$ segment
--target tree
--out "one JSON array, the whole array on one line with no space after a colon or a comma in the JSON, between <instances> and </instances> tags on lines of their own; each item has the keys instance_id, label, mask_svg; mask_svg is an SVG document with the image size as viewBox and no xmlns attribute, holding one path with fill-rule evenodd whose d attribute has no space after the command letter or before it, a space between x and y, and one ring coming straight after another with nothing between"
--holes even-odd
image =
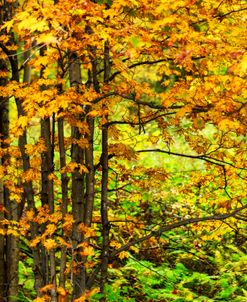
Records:
<instances>
[{"instance_id":1,"label":"tree","mask_svg":"<svg viewBox=\"0 0 247 302\"><path fill-rule=\"evenodd\" d=\"M2 226L1 232L14 248L13 260L4 264L9 275L6 295L1 288L1 296L8 295L8 301L14 301L18 293L18 258L31 257L38 301L60 301L69 295L72 300L83 301L100 289L102 302L106 300L104 288L108 281L108 268L116 258L122 260L128 255L127 250L137 254L139 246L150 239L157 240L165 232L187 225L195 226L201 221L227 221L233 225L237 219L240 228L246 206L244 191L246 184L246 106L244 89L246 85L246 59L244 39L240 39L245 33L245 1L167 1L154 2L150 1L66 1L21 1L9 21L2 19L0 43L2 61L1 66L9 68L9 75L3 74L3 84L0 88L1 105L9 99L16 100L11 110L16 119L12 119L10 130L2 130L1 152L4 156L1 165L2 186L8 191L9 197L2 197L4 204L1 216ZM174 188L172 172L178 172L182 178L179 188ZM8 254L1 236L1 260ZM176 156L181 162L174 171L170 161ZM2 4L4 11L13 6ZM183 171L187 167L194 171Z\"/></svg>"}]
</instances>

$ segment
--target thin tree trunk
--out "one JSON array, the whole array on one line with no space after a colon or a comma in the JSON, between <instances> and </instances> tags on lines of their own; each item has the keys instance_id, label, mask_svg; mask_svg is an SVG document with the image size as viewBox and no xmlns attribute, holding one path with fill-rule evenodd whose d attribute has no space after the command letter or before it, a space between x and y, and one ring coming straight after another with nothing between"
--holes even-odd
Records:
<instances>
[{"instance_id":1,"label":"thin tree trunk","mask_svg":"<svg viewBox=\"0 0 247 302\"><path fill-rule=\"evenodd\" d=\"M29 59L30 59L31 53L30 49L28 49L24 51L23 55L24 63L24 67L23 82L28 83L32 82L31 81L31 68L28 63Z\"/></svg>"},{"instance_id":2,"label":"thin tree trunk","mask_svg":"<svg viewBox=\"0 0 247 302\"><path fill-rule=\"evenodd\" d=\"M89 171L86 177L86 193L85 208L84 221L85 225L90 226L92 221L92 217L94 200L95 190L94 186L95 182L94 159L94 153L93 155L94 149L94 118L88 116L87 123L89 128L89 132L86 137L88 141L88 147L85 152L86 165ZM95 57L91 57L92 71L91 76L92 74L92 81L94 89L97 93L100 91L99 87L99 83L97 77L97 64L96 51L95 47L91 47L91 50ZM92 34L91 28L87 28L87 33ZM87 112L88 110L91 108L87 108Z\"/></svg>"},{"instance_id":3,"label":"thin tree trunk","mask_svg":"<svg viewBox=\"0 0 247 302\"><path fill-rule=\"evenodd\" d=\"M0 236L0 302L3 302L6 295L6 287L5 280L6 272L5 253L5 237L2 233ZM2 210L0 213L0 223L4 218L4 214L3 210L5 205L4 198L4 186L2 180L0 180L0 205ZM0 161L0 165L2 166L3 165L2 158ZM1 230L3 227L4 226L1 226ZM0 101L1 103L1 98Z\"/></svg>"},{"instance_id":4,"label":"thin tree trunk","mask_svg":"<svg viewBox=\"0 0 247 302\"><path fill-rule=\"evenodd\" d=\"M85 205L84 222L86 226L90 226L92 221L92 217L94 200L94 179L95 175L94 168L94 161L93 148L94 140L93 142L94 136L94 118L89 117L87 120L89 131L88 135L86 137L88 141L88 147L85 151L85 156L86 164L88 171L86 175L86 190Z\"/></svg>"},{"instance_id":5,"label":"thin tree trunk","mask_svg":"<svg viewBox=\"0 0 247 302\"><path fill-rule=\"evenodd\" d=\"M38 245L32 249L34 268L35 288L39 296L39 289L45 285L45 273L44 269L42 265L40 249ZM37 211L36 210L34 199L34 195L33 186L31 181L24 183L24 198L27 203L27 210ZM25 146L27 143L27 134L25 130L22 135L19 139L19 147L21 152L23 164L23 171L27 171L31 168L29 156L25 153ZM31 79L31 69L28 63L28 59L31 53L29 49L23 54L25 65L24 63L24 67L23 82L30 83ZM32 240L38 235L39 231L39 225L35 222L30 222L30 226L31 240ZM20 101L16 99L18 111L18 116L25 115Z\"/></svg>"},{"instance_id":6,"label":"thin tree trunk","mask_svg":"<svg viewBox=\"0 0 247 302\"><path fill-rule=\"evenodd\" d=\"M66 152L64 132L64 117L59 117L58 113L58 142L60 162L60 168L61 170L66 167ZM61 207L62 218L63 222L67 214L68 210L68 188L69 178L66 172L62 172L61 175L62 202ZM66 274L65 274L67 259L67 248L64 244L61 248L60 268L59 283L59 287L65 288L66 280ZM58 72L61 78L65 77L64 76L64 69L62 55L58 60L58 67L60 68L60 72ZM61 94L63 93L63 87L60 83L57 88L58 88L58 93ZM68 239L66 235L62 229L62 231L64 240ZM58 0L54 0L54 4L58 4Z\"/></svg>"},{"instance_id":7,"label":"thin tree trunk","mask_svg":"<svg viewBox=\"0 0 247 302\"><path fill-rule=\"evenodd\" d=\"M6 239L6 255L7 287L8 285L7 300L9 302L16 301L18 294L18 284L19 280L18 275L19 251L19 238L10 234ZM8 197L5 202L6 204L6 210L7 212L6 217L9 221L12 219L18 221L18 208L17 204L12 201L10 202ZM12 56L14 57L9 58L10 60L12 72L12 80L19 82L19 76L17 56ZM15 52L11 52L11 54L15 54ZM23 199L22 203L25 201ZM14 40L11 41L14 43Z\"/></svg>"},{"instance_id":8,"label":"thin tree trunk","mask_svg":"<svg viewBox=\"0 0 247 302\"><path fill-rule=\"evenodd\" d=\"M52 126L51 124L50 117L45 118L41 120L41 138L45 141L46 150L41 154L41 158L42 162L41 165L41 169L42 181L41 179L42 188L41 197L42 205L48 205L50 214L54 214L54 185L53 178L49 177L54 173L54 146L55 124L55 118L53 114L52 119ZM48 278L47 283L53 284L53 288L51 290L51 301L56 302L57 300L56 287L57 289L56 271L56 267L55 250L53 249L48 252L43 250L44 258L43 257L44 265L50 270L45 274ZM40 50L40 55L43 56L46 49L46 47L42 47ZM43 69L41 69L40 77L43 78ZM46 87L42 87L41 89L46 89Z\"/></svg>"},{"instance_id":9,"label":"thin tree trunk","mask_svg":"<svg viewBox=\"0 0 247 302\"><path fill-rule=\"evenodd\" d=\"M66 153L64 137L64 122L63 118L58 118L58 141L60 160L60 169L66 167ZM68 176L66 172L65 172L61 174L62 198L62 203L61 207L62 217L64 219L67 213L68 209L68 186L69 180ZM61 249L60 267L59 284L60 287L65 288L66 278L65 272L67 260L67 247L63 246ZM63 68L63 64L62 60L58 60L58 66L62 68ZM58 93L62 93L62 85L61 83L58 87ZM58 4L60 0L54 0L54 4Z\"/></svg>"},{"instance_id":10,"label":"thin tree trunk","mask_svg":"<svg viewBox=\"0 0 247 302\"><path fill-rule=\"evenodd\" d=\"M42 205L48 205L50 214L54 214L54 192L53 179L49 177L53 172L53 153L52 138L52 134L50 122L50 117L45 119L41 120L41 137L45 140L46 151L42 153L42 162L41 166L42 176L42 191L41 195ZM52 301L56 302L56 269L55 256L55 252L52 248L48 255L47 251L43 251L45 254L44 263L46 266L49 265L49 272L46 272L48 278L47 283L54 285L51 291L51 295ZM48 256L46 259L46 255Z\"/></svg>"},{"instance_id":11,"label":"thin tree trunk","mask_svg":"<svg viewBox=\"0 0 247 302\"><path fill-rule=\"evenodd\" d=\"M58 142L59 146L60 162L60 167L61 169L65 167L66 165L66 152L64 142L64 122L62 118L58 118ZM69 180L66 172L65 172L61 174L62 190L62 201L61 210L63 219L64 219L67 213L68 201L68 184ZM59 286L65 288L65 284L66 278L65 273L67 258L67 248L65 245L61 250L60 271L60 273Z\"/></svg>"},{"instance_id":12,"label":"thin tree trunk","mask_svg":"<svg viewBox=\"0 0 247 302\"><path fill-rule=\"evenodd\" d=\"M8 301L14 301L18 295L18 273L19 251L19 239L12 235L6 236L6 239L0 236L0 268L1 272L0 277L0 295ZM0 204L6 208L6 219L12 219L18 221L18 205L9 201L9 192L2 182L1 184L1 197ZM3 139L8 138L9 128L8 105L8 98L0 99L1 103L0 130ZM12 19L17 2L10 3L6 1L4 1L1 6L0 19L0 27L3 22ZM14 59L10 60L12 70L12 78L18 81L19 77L17 60ZM0 65L0 69L6 71L6 63L1 59ZM2 165L6 165L8 161L8 157L7 155L2 158L1 163ZM6 85L8 79L1 79L0 85ZM1 143L1 148L6 148L5 142ZM8 51L7 56L15 52L6 50ZM10 40L15 44L14 38ZM3 211L1 215L0 219L3 218Z\"/></svg>"},{"instance_id":13,"label":"thin tree trunk","mask_svg":"<svg viewBox=\"0 0 247 302\"><path fill-rule=\"evenodd\" d=\"M84 210L84 181L85 175L79 171L79 167L75 168L72 174L72 213L74 221L73 227L72 242L72 271L73 295L72 299L79 298L85 291L86 274L85 267L83 262L83 258L80 253L80 248L78 248L78 244L82 243L82 232L78 228L79 224L83 222ZM73 53L70 57L71 61L69 72L71 86L76 88L78 91L78 85L81 84L81 78L80 63L77 55ZM84 152L76 142L73 142L71 149L71 158L72 162L79 164L84 164ZM81 135L78 128L73 126L71 136L73 141L78 141L81 137ZM78 119L83 119L83 116L79 116Z\"/></svg>"},{"instance_id":14,"label":"thin tree trunk","mask_svg":"<svg viewBox=\"0 0 247 302\"><path fill-rule=\"evenodd\" d=\"M101 272L101 276L100 289L102 293L104 293L104 289L107 278L107 272L109 257L109 236L110 226L108 218L108 190L108 127L103 125L102 132L102 154L101 158L102 168L102 172L101 195L101 209L102 231L102 252L101 259L102 257ZM106 301L105 298L102 298L101 301Z\"/></svg>"},{"instance_id":15,"label":"thin tree trunk","mask_svg":"<svg viewBox=\"0 0 247 302\"><path fill-rule=\"evenodd\" d=\"M2 141L0 147L3 151L7 147L4 141L8 137L9 133L9 103L7 98L0 97L0 137ZM6 257L5 259L6 251L6 238L2 233L0 236L0 302L4 301L4 297L6 296L6 274L7 276L6 269ZM5 218L5 214L4 209L6 206L6 201L8 197L8 190L5 186L1 178L0 179L0 205L1 209L0 214L0 221ZM5 60L0 60L0 70L6 73L7 67ZM0 160L0 164L3 168L7 162L6 156L3 156ZM5 86L7 82L7 78L0 78L0 86Z\"/></svg>"},{"instance_id":16,"label":"thin tree trunk","mask_svg":"<svg viewBox=\"0 0 247 302\"><path fill-rule=\"evenodd\" d=\"M101 293L105 294L104 293L105 284L107 280L107 274L109 258L109 242L110 244L109 236L110 226L108 218L108 128L106 124L107 122L107 112L104 118L105 118L105 122L102 127L102 153L101 157L102 171L101 194L101 209L102 231L102 252L101 259L102 257L101 270L101 276L100 287ZM105 43L104 58L104 83L108 83L110 71L110 67L109 48L108 42ZM107 300L104 295L101 300L102 302Z\"/></svg>"}]
</instances>

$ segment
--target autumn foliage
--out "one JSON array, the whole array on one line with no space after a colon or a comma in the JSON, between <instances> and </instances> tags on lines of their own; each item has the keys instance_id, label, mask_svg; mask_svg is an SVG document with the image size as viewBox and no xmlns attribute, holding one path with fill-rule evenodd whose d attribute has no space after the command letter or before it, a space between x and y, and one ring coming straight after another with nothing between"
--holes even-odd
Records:
<instances>
[{"instance_id":1,"label":"autumn foliage","mask_svg":"<svg viewBox=\"0 0 247 302\"><path fill-rule=\"evenodd\" d=\"M0 179L0 301L16 301L21 292L20 267L31 268L34 289L29 296L35 301L111 301L106 287L111 283L108 270L121 269L129 257L146 259L160 265L166 261L164 252L171 242L164 236L171 231L184 232L196 250L203 250L203 244L211 240L218 241L235 230L231 238L243 238L243 225L246 220L246 118L247 114L246 97L247 56L246 51L246 0L202 1L186 0L176 1L130 0L112 1L36 0L16 1L0 1ZM174 287L170 292L173 298L181 292ZM140 301L152 301L143 296Z\"/></svg>"}]
</instances>

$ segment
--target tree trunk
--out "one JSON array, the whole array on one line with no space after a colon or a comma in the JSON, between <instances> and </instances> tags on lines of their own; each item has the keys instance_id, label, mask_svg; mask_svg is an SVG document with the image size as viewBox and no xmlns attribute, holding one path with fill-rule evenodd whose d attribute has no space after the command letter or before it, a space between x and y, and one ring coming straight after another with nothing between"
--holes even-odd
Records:
<instances>
[{"instance_id":1,"label":"tree trunk","mask_svg":"<svg viewBox=\"0 0 247 302\"><path fill-rule=\"evenodd\" d=\"M64 122L62 118L58 118L58 142L59 146L60 162L60 169L64 168L66 165L66 152L64 142ZM64 219L67 213L68 201L68 185L69 179L66 172L65 172L61 174L62 190L62 201L61 210L63 219ZM60 274L59 285L59 286L65 288L65 283L66 279L65 277L65 273L67 258L67 248L65 245L61 250Z\"/></svg>"},{"instance_id":2,"label":"tree trunk","mask_svg":"<svg viewBox=\"0 0 247 302\"><path fill-rule=\"evenodd\" d=\"M102 240L101 269L101 276L100 289L102 294L104 295L104 289L107 278L107 274L109 258L109 242L110 244L109 236L110 226L108 218L108 135L107 116L107 109L105 105L106 116L104 116L105 120L102 129L102 153L101 157L102 169L101 194L101 209L102 231L102 236L103 242ZM110 66L109 47L108 42L105 43L104 58L104 82L108 83L110 71ZM105 296L103 296L101 300L102 302L106 300Z\"/></svg>"},{"instance_id":3,"label":"tree trunk","mask_svg":"<svg viewBox=\"0 0 247 302\"><path fill-rule=\"evenodd\" d=\"M93 142L94 136L94 119L90 117L87 120L87 121L89 128L89 132L87 136L86 137L88 141L88 147L85 151L85 156L86 164L88 171L86 175L86 192L85 205L84 222L86 226L91 226L93 208L94 198L94 178L95 174L94 169L94 161L93 148L94 140Z\"/></svg>"},{"instance_id":4,"label":"tree trunk","mask_svg":"<svg viewBox=\"0 0 247 302\"><path fill-rule=\"evenodd\" d=\"M55 118L54 113L52 117L51 117L47 117L41 120L41 137L45 143L46 151L42 152L41 157L42 162L41 165L41 183L42 187L41 198L42 204L43 206L48 205L49 209L49 214L54 214L54 185L53 178L51 177L54 171L54 146L55 124ZM56 275L56 268L55 251L56 250L52 249L48 252L41 246L43 257L43 265L49 269L46 271L47 283L54 285L51 290L51 301L56 302L57 300L56 290L57 286ZM46 48L45 46L40 49L40 55L44 56ZM42 78L44 70L42 67L40 74L40 78ZM46 90L45 86L40 88ZM51 118L52 118L52 125L51 122Z\"/></svg>"},{"instance_id":5,"label":"tree trunk","mask_svg":"<svg viewBox=\"0 0 247 302\"><path fill-rule=\"evenodd\" d=\"M0 149L3 150L6 148L6 143L3 141L8 138L9 132L9 103L7 98L0 97L0 136L1 140ZM6 274L7 276L6 269L6 239L4 234L0 234L0 302L4 301L4 297L6 296ZM5 218L5 214L4 209L6 206L6 201L8 196L8 191L4 184L1 177L0 180L0 223ZM4 60L0 60L0 71L6 72L7 68L6 64ZM7 162L6 156L3 156L0 160L0 164L3 168ZM7 78L0 78L0 86L5 86L7 82ZM4 226L0 224L0 228L4 233L5 229Z\"/></svg>"},{"instance_id":6,"label":"tree trunk","mask_svg":"<svg viewBox=\"0 0 247 302\"><path fill-rule=\"evenodd\" d=\"M72 242L72 272L73 294L73 299L79 298L85 291L86 273L83 261L83 258L80 253L80 248L78 248L78 244L82 243L82 232L78 230L79 224L83 222L84 210L84 195L85 189L84 184L85 174L80 172L78 167L73 170L72 176L72 213L74 221L73 227ZM81 135L78 128L73 126L71 136L73 141L71 149L71 159L73 163L80 164L84 165L84 150L79 146L77 142L81 137ZM80 63L77 55L73 53L70 57L71 62L69 71L70 81L71 86L76 88L78 91L78 86L81 82L81 78ZM83 119L83 116L79 115L78 119Z\"/></svg>"},{"instance_id":7,"label":"tree trunk","mask_svg":"<svg viewBox=\"0 0 247 302\"><path fill-rule=\"evenodd\" d=\"M0 235L0 301L11 301L18 298L18 269L19 249L18 245L19 241L18 238L12 235L6 236ZM0 204L1 208L0 215L0 222L3 218L18 220L18 210L17 205L13 202L9 202L9 191L2 180L0 182ZM9 105L8 98L4 98L0 97L0 121L1 149L6 149L7 145L5 141L9 135ZM17 2L9 3L5 1L1 3L0 20L0 27L4 22L12 19ZM12 78L18 77L18 69L17 64L11 64L12 70ZM1 59L0 62L0 70L4 72L8 70L6 62ZM1 159L0 165L4 166L8 164L8 155L5 154ZM4 78L0 78L0 86L5 86L7 83L7 76ZM6 53L6 55L10 55L10 53ZM14 60L11 61L14 63ZM4 210L5 207L6 213Z\"/></svg>"},{"instance_id":8,"label":"tree trunk","mask_svg":"<svg viewBox=\"0 0 247 302\"><path fill-rule=\"evenodd\" d=\"M35 282L35 288L39 296L39 289L45 285L45 273L44 268L42 264L41 258L41 254L39 246L35 246L37 247L32 248L33 260L33 267ZM27 210L32 210L36 212L36 207L35 207L33 186L31 181L23 183L24 189L24 198L27 204ZM29 156L25 153L25 146L27 143L27 134L25 130L23 134L19 139L19 147L22 155L23 165L23 171L27 171L31 168ZM28 60L32 52L28 49L23 55L24 63L24 67L23 82L30 83L31 79L31 69L28 64ZM30 232L31 234L30 239L32 240L38 235L40 226L35 222L30 222ZM18 109L18 116L24 115L24 112L22 108L20 100L16 100Z\"/></svg>"}]
</instances>

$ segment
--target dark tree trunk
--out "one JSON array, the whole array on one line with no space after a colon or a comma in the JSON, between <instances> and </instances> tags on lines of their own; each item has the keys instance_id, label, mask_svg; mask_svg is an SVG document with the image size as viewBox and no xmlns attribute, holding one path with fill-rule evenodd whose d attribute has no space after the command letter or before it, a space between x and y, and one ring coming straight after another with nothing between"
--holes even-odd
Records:
<instances>
[{"instance_id":1,"label":"dark tree trunk","mask_svg":"<svg viewBox=\"0 0 247 302\"><path fill-rule=\"evenodd\" d=\"M102 231L102 236L103 242L102 240L101 270L101 274L100 291L104 294L104 290L105 284L107 280L107 273L109 258L109 242L110 244L109 236L110 226L108 218L108 138L107 115L107 107L105 106L106 115L104 116L105 120L102 129L102 151L101 158L102 170L101 193L101 209ZM109 46L107 42L105 43L104 60L104 82L108 83L110 71L110 67ZM102 302L107 300L104 295L101 300Z\"/></svg>"},{"instance_id":2,"label":"dark tree trunk","mask_svg":"<svg viewBox=\"0 0 247 302\"><path fill-rule=\"evenodd\" d=\"M55 125L55 116L54 113L52 117L47 117L41 120L41 138L44 140L46 149L41 155L41 186L42 184L41 199L43 206L48 205L49 210L49 214L54 214L54 185L53 178L51 177L54 171L54 147ZM44 247L41 247L43 258L43 265L48 269L45 273L46 279L46 283L52 284L53 286L51 289L51 301L56 302L57 300L56 287L57 289L56 272L55 250L51 249L49 252L44 249ZM44 57L45 53L46 47L42 47L40 50L40 55ZM44 69L42 67L40 74L40 78L43 78ZM46 89L46 87L42 85L41 89Z\"/></svg>"},{"instance_id":3,"label":"dark tree trunk","mask_svg":"<svg viewBox=\"0 0 247 302\"><path fill-rule=\"evenodd\" d=\"M4 150L7 147L4 141L8 137L9 133L9 103L7 98L0 97L0 136L1 142L0 149ZM6 284L6 274L7 276L6 269L6 238L2 233L0 236L0 302L4 301L4 297L6 296L6 289L7 291ZM6 206L6 201L8 197L8 191L2 179L0 177L0 208L1 206L0 215L0 222L5 218L5 214L4 209ZM7 70L6 62L4 60L0 60L0 71L6 72ZM7 162L6 156L0 157L0 165L4 167ZM7 78L0 78L0 86L5 86L7 82ZM4 231L4 226L0 224L0 228Z\"/></svg>"},{"instance_id":4,"label":"dark tree trunk","mask_svg":"<svg viewBox=\"0 0 247 302\"><path fill-rule=\"evenodd\" d=\"M18 239L13 236L4 237L6 236L0 234L0 301L6 301L6 299L11 302L11 295L16 296L18 295L18 258L19 252L18 243ZM0 214L0 222L5 218L9 218L18 219L18 215L17 206L9 202L9 190L8 190L1 178L0 183L0 205L1 209ZM0 97L0 149L6 149L8 145L7 145L5 140L9 137L9 102L8 98ZM16 3L9 3L6 1L0 1L1 6L0 17L0 26L6 21L10 20L13 17L14 7ZM0 77L0 86L6 86L8 81L7 62L0 58L0 71L6 72L6 77ZM8 156L6 153L0 160L0 165L4 168L8 163ZM13 251L13 255L8 254ZM1 224L0 228L4 227ZM2 33L6 35L6 32ZM8 56L10 53L6 53ZM3 210L6 209L6 212Z\"/></svg>"},{"instance_id":5,"label":"dark tree trunk","mask_svg":"<svg viewBox=\"0 0 247 302\"><path fill-rule=\"evenodd\" d=\"M78 229L79 225L83 222L84 212L84 200L85 188L84 184L85 174L79 171L79 167L74 169L72 176L72 213L74 221L73 227L72 242L72 252L73 254L72 261L73 291L73 298L75 299L80 297L85 291L86 273L83 261L83 258L80 253L80 249L82 249L77 247L83 240L82 236L82 232ZM71 136L73 141L71 149L71 158L72 162L79 165L84 163L85 157L84 150L79 146L77 142L82 137L77 127L73 126ZM79 88L78 87L81 82L81 77L80 62L75 53L70 55L70 60L71 60L69 72L71 86L74 87L78 92ZM81 114L77 118L81 120L84 118Z\"/></svg>"}]
</instances>

